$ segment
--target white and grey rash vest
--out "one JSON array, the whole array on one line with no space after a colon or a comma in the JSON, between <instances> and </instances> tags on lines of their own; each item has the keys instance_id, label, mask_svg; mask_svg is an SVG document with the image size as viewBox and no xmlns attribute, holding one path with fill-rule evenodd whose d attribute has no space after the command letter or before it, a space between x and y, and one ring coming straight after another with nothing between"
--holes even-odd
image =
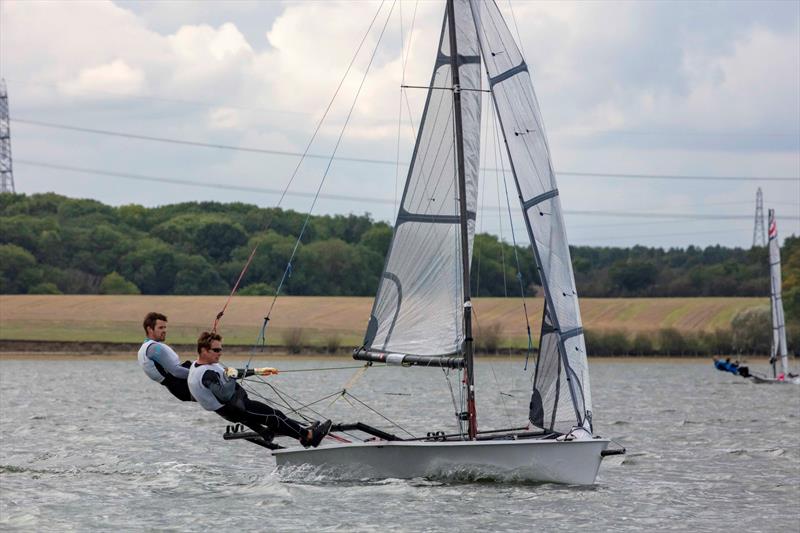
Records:
<instances>
[{"instance_id":1,"label":"white and grey rash vest","mask_svg":"<svg viewBox=\"0 0 800 533\"><path fill-rule=\"evenodd\" d=\"M228 378L225 374L225 367L218 363L199 365L195 360L189 369L188 386L193 397L205 410L216 411L233 398L236 386L235 380Z\"/></svg>"},{"instance_id":2,"label":"white and grey rash vest","mask_svg":"<svg viewBox=\"0 0 800 533\"><path fill-rule=\"evenodd\" d=\"M180 365L179 355L166 344L147 338L140 348L138 354L138 361L147 376L160 383L164 381L167 373L177 378L184 379L188 379L188 369Z\"/></svg>"}]
</instances>

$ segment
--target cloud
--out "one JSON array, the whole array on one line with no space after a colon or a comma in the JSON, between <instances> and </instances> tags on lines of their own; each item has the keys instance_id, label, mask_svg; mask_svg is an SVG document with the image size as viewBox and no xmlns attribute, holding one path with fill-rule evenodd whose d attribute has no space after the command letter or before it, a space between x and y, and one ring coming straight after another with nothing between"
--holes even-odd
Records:
<instances>
[{"instance_id":1,"label":"cloud","mask_svg":"<svg viewBox=\"0 0 800 533\"><path fill-rule=\"evenodd\" d=\"M12 116L107 129L243 146L302 152L349 63L380 2L123 2L99 1L38 2L3 0L0 37L0 69L10 82ZM506 2L500 2L515 35L517 24L547 126L557 170L736 175L797 175L800 171L800 33L797 3L515 2L513 18ZM428 85L443 16L441 2L396 3L338 154L366 158L395 159L398 114L402 111L401 161L408 161L412 147L405 96L417 127L426 91L411 88L401 93L399 84ZM144 174L214 180L222 176L265 187L282 187L294 167L295 159L201 149L39 129L14 124L14 156L74 165L78 161L111 170L120 168ZM679 206L720 197L720 184L599 181L588 184L574 178L560 183L567 209L666 203L677 212ZM350 108L392 3L385 3L311 151L329 154ZM392 197L395 167L336 162L331 179L338 192ZM97 198L114 203L132 201L128 188L86 179L69 181L53 173L48 189ZM216 198L215 192L170 187L158 202ZM764 184L766 198L796 198L796 184ZM314 191L322 164L314 163L302 171L297 187ZM750 199L756 184L728 189ZM373 206L378 218L391 219L391 209ZM354 204L330 204L330 209L348 209ZM402 42L398 14L403 13ZM402 47L409 53L405 68Z\"/></svg>"},{"instance_id":2,"label":"cloud","mask_svg":"<svg viewBox=\"0 0 800 533\"><path fill-rule=\"evenodd\" d=\"M123 60L117 59L112 62L94 67L83 68L75 79L69 80L59 85L64 93L81 97L89 93L111 94L117 97L140 94L145 87L145 73L140 69L131 67Z\"/></svg>"}]
</instances>

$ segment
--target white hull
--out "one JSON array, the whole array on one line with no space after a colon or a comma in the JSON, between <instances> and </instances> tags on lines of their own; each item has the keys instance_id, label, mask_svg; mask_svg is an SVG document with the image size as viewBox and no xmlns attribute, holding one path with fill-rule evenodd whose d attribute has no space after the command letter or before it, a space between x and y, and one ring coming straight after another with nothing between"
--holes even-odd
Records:
<instances>
[{"instance_id":1,"label":"white hull","mask_svg":"<svg viewBox=\"0 0 800 533\"><path fill-rule=\"evenodd\" d=\"M779 380L774 378L762 377L751 373L751 377L754 383L763 384L789 384L800 385L800 377L790 378L786 378L783 380Z\"/></svg>"},{"instance_id":2,"label":"white hull","mask_svg":"<svg viewBox=\"0 0 800 533\"><path fill-rule=\"evenodd\" d=\"M297 447L272 451L279 468L309 466L319 473L329 474L338 478L357 479L374 478L457 477L477 478L487 476L504 479L588 485L594 483L602 458L601 453L609 444L609 439L598 439L565 441L526 439L516 440L430 442L412 441L376 441L361 443L336 443L308 449Z\"/></svg>"}]
</instances>

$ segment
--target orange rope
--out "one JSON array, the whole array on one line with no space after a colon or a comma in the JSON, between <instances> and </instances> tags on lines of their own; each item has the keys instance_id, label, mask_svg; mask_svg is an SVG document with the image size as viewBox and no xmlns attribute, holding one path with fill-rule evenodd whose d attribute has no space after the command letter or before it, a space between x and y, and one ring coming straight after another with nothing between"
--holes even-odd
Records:
<instances>
[{"instance_id":1,"label":"orange rope","mask_svg":"<svg viewBox=\"0 0 800 533\"><path fill-rule=\"evenodd\" d=\"M252 251L239 276L234 286L223 307L216 317L211 332L215 334L220 321L232 298L238 289L239 285L251 263L258 246L255 246Z\"/></svg>"}]
</instances>

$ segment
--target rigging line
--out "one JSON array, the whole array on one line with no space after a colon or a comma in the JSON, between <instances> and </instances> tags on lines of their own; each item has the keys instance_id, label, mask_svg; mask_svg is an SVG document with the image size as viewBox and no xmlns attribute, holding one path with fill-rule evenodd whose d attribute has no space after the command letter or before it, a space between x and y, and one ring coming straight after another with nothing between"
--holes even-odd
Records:
<instances>
[{"instance_id":1,"label":"rigging line","mask_svg":"<svg viewBox=\"0 0 800 533\"><path fill-rule=\"evenodd\" d=\"M501 204L499 180L500 173L496 173L496 185L497 201L500 241L500 247L502 264L504 296L508 298L505 257L504 250L503 225L503 219L501 211ZM494 126L493 131L494 147L495 165L502 164L502 152L499 146L499 138L494 106L492 106L492 113Z\"/></svg>"},{"instance_id":2,"label":"rigging line","mask_svg":"<svg viewBox=\"0 0 800 533\"><path fill-rule=\"evenodd\" d=\"M451 87L423 86L415 85L401 85L402 88L418 89L435 90L453 91L455 88ZM464 88L459 89L463 92L473 92L490 93L491 91L483 89Z\"/></svg>"},{"instance_id":3,"label":"rigging line","mask_svg":"<svg viewBox=\"0 0 800 533\"><path fill-rule=\"evenodd\" d=\"M216 333L218 325L228 306L232 298L238 289L239 285L250 265L255 255L258 246L256 245L252 250L234 285L225 303L222 308L216 316L211 331L212 333Z\"/></svg>"},{"instance_id":4,"label":"rigging line","mask_svg":"<svg viewBox=\"0 0 800 533\"><path fill-rule=\"evenodd\" d=\"M291 185L294 181L300 168L306 157L322 125L327 117L329 112L361 50L383 6L383 1L379 6L367 30L364 34L348 66L326 108L319 120L310 139L307 144L303 153L293 171L277 202L276 207L280 207ZM212 331L216 332L217 327L251 262L258 248L258 243L253 247L252 251L223 307L216 317L214 322ZM268 318L267 316L261 329L259 340L264 337ZM271 216L263 231L267 231L271 226L274 219Z\"/></svg>"},{"instance_id":5,"label":"rigging line","mask_svg":"<svg viewBox=\"0 0 800 533\"><path fill-rule=\"evenodd\" d=\"M486 194L485 196L486 186L486 171L480 168L479 170L482 187L480 196L481 200L479 224L476 236L483 232L483 220L485 212ZM474 295L479 298L480 280L481 254L481 250L475 245L475 241L473 241L473 247L476 248L477 254L476 290ZM488 138L489 118L490 114L486 112L482 113L483 124L481 130L481 138ZM481 98L481 110L485 109L483 96Z\"/></svg>"},{"instance_id":6,"label":"rigging line","mask_svg":"<svg viewBox=\"0 0 800 533\"><path fill-rule=\"evenodd\" d=\"M532 336L529 316L525 294L523 276L518 251L518 247L515 236L515 231L507 183L507 178L501 152L500 166L504 169L502 174L505 193L506 203L510 226L515 260L517 268L517 272L516 276L519 282L520 295L522 302L528 339L528 349L526 355L526 360L525 367L527 370L527 363L532 351Z\"/></svg>"},{"instance_id":7,"label":"rigging line","mask_svg":"<svg viewBox=\"0 0 800 533\"><path fill-rule=\"evenodd\" d=\"M364 34L346 70L339 83L322 116L318 122L313 133L284 190L278 203L278 206L282 202L291 184L294 180L316 137L344 83L358 56L386 0L383 0L379 6L367 30ZM317 195L321 192L318 189Z\"/></svg>"},{"instance_id":8,"label":"rigging line","mask_svg":"<svg viewBox=\"0 0 800 533\"><path fill-rule=\"evenodd\" d=\"M364 365L356 365L352 366L335 367L321 368L300 369L282 370L279 372L282 374L286 373L301 372L324 371L338 370L357 369L361 369ZM377 367L381 368L385 368L387 365L378 365Z\"/></svg>"},{"instance_id":9,"label":"rigging line","mask_svg":"<svg viewBox=\"0 0 800 533\"><path fill-rule=\"evenodd\" d=\"M390 419L381 413L362 401L351 393L345 390L342 393L343 396L348 396L363 406L376 414L381 417L394 426L405 432L405 433L416 439L416 436L399 424Z\"/></svg>"},{"instance_id":10,"label":"rigging line","mask_svg":"<svg viewBox=\"0 0 800 533\"><path fill-rule=\"evenodd\" d=\"M310 422L310 419L296 409L293 408L291 404L282 397L281 394L274 386L267 384L277 396L280 401L276 401L276 400L258 392L251 387L248 388L249 393L259 398L270 405L279 407L291 415L299 415L305 422Z\"/></svg>"},{"instance_id":11,"label":"rigging line","mask_svg":"<svg viewBox=\"0 0 800 533\"><path fill-rule=\"evenodd\" d=\"M507 80L511 84L515 84L518 91L522 95L531 111L532 117L535 123L535 129L533 133L540 138L545 147L547 156L546 160L548 176L554 173L550 156L549 145L545 134L541 115L532 82L526 85L521 81L517 75ZM524 150L527 154L527 158L533 169L533 173L539 183L541 192L549 190L542 180L542 174L537 164L537 158L533 155L528 140L523 138L521 143ZM492 92L496 104L498 98L503 98L509 109L514 109L515 105L504 91L498 94L493 87ZM514 133L528 129L520 124L517 114L512 114L515 129ZM511 147L508 141L508 133L504 129L503 137L510 158ZM501 35L503 33L491 16L489 23L493 26L496 33ZM502 42L504 54L508 55L509 50L505 42ZM487 76L489 76L488 61L486 67ZM530 100L530 93L533 93L533 100ZM486 41L489 41L487 36Z\"/></svg>"},{"instance_id":12,"label":"rigging line","mask_svg":"<svg viewBox=\"0 0 800 533\"><path fill-rule=\"evenodd\" d=\"M503 411L508 421L508 426L513 426L513 418L512 418L505 399L504 394L501 390L501 385L495 371L494 365L490 362L489 366L493 376L501 402L503 407Z\"/></svg>"},{"instance_id":13,"label":"rigging line","mask_svg":"<svg viewBox=\"0 0 800 533\"><path fill-rule=\"evenodd\" d=\"M291 270L291 265L308 224L322 188L325 182L337 151L340 145L345 132L350 120L359 96L371 67L394 8L396 4L396 0L392 4L385 22L366 68L360 84L354 98L344 124L340 132L318 187L314 198L307 214L300 232L296 241L285 270L276 291L265 318L265 323L269 320L280 291L287 277ZM251 353L248 367L252 359L254 353Z\"/></svg>"},{"instance_id":14,"label":"rigging line","mask_svg":"<svg viewBox=\"0 0 800 533\"><path fill-rule=\"evenodd\" d=\"M276 402L259 393L252 388L252 383L260 383L272 389L282 402L281 406L291 412L299 415L308 421L309 419L307 416L300 412L300 410L308 410L313 414L320 417L325 416L320 412L310 407L314 405L334 396L339 395L341 391L336 391L314 401L305 404L276 386L262 379L255 380L249 379L245 381L250 382L250 387L252 392L266 401L275 404ZM296 408L291 405L291 402L298 404ZM287 397L292 402L287 401Z\"/></svg>"},{"instance_id":15,"label":"rigging line","mask_svg":"<svg viewBox=\"0 0 800 533\"><path fill-rule=\"evenodd\" d=\"M402 85L404 81L405 71L406 66L404 54L405 54L405 46L403 21L402 0L399 7L399 17L401 52L401 88L399 93L398 110L397 136L396 145L396 160L394 186L394 202L393 209L396 214L398 211L397 203L398 191L399 172L400 166L400 144L402 123L403 103L403 92Z\"/></svg>"},{"instance_id":16,"label":"rigging line","mask_svg":"<svg viewBox=\"0 0 800 533\"><path fill-rule=\"evenodd\" d=\"M448 386L453 404L454 409L454 413L456 416L456 420L458 424L457 429L463 440L464 435L463 426L463 422L458 415L462 411L463 411L457 403L450 378L450 369L448 368L442 367L443 375Z\"/></svg>"},{"instance_id":17,"label":"rigging line","mask_svg":"<svg viewBox=\"0 0 800 533\"><path fill-rule=\"evenodd\" d=\"M293 171L275 207L280 207L295 178L296 178L301 166L313 144L322 125L325 121L335 100L354 64L358 55L375 23L378 18L378 15L383 7L384 2L381 2L366 31L362 37L360 42L348 65L346 70L327 105L314 130L303 153ZM238 288L242 279L258 249L258 243L253 248L253 249L239 276L234 285L228 298L214 321L214 325L212 331L216 332L220 321ZM259 339L261 339L265 333L266 325L269 316L268 314L264 321ZM272 225L274 218L271 216L263 231L267 231ZM400 142L398 137L398 155L399 151ZM248 360L248 367L250 362Z\"/></svg>"},{"instance_id":18,"label":"rigging line","mask_svg":"<svg viewBox=\"0 0 800 533\"><path fill-rule=\"evenodd\" d=\"M511 0L508 0L508 4L512 17L511 17L514 24L515 30L517 34L517 39L523 60L526 56L523 45L518 26L513 7Z\"/></svg>"}]
</instances>

